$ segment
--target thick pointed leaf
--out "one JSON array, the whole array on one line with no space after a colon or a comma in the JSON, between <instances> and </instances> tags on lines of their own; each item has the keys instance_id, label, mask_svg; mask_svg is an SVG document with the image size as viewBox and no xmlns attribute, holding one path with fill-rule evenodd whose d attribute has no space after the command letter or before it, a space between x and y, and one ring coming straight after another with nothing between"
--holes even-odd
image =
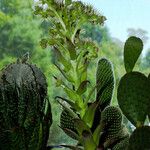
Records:
<instances>
[{"instance_id":1,"label":"thick pointed leaf","mask_svg":"<svg viewBox=\"0 0 150 150\"><path fill-rule=\"evenodd\" d=\"M74 83L74 79L70 73L69 72L65 72L64 70L60 68L61 67L56 64L54 64L57 68L62 74L69 82Z\"/></svg>"},{"instance_id":2,"label":"thick pointed leaf","mask_svg":"<svg viewBox=\"0 0 150 150\"><path fill-rule=\"evenodd\" d=\"M92 127L95 114L96 109L98 105L98 103L94 102L96 103L92 103L87 109L84 116L83 117L84 122L91 128Z\"/></svg>"},{"instance_id":3,"label":"thick pointed leaf","mask_svg":"<svg viewBox=\"0 0 150 150\"><path fill-rule=\"evenodd\" d=\"M64 86L64 90L69 98L75 103L76 103L76 104L78 107L83 108L84 107L83 104L84 106L83 101L80 95L79 95L73 90L69 88L65 87Z\"/></svg>"},{"instance_id":4,"label":"thick pointed leaf","mask_svg":"<svg viewBox=\"0 0 150 150\"><path fill-rule=\"evenodd\" d=\"M61 65L62 63L65 68L65 71L69 71L71 67L71 64L68 60L67 61L61 53L60 50L55 47L54 46L55 53L57 57L58 61L60 61Z\"/></svg>"},{"instance_id":5,"label":"thick pointed leaf","mask_svg":"<svg viewBox=\"0 0 150 150\"><path fill-rule=\"evenodd\" d=\"M117 99L118 97L118 102L121 109L125 116L136 126L143 125L147 115L150 109L148 108L149 106L150 94L150 87L148 82L148 78L143 74L138 72L131 72L126 74L121 78L121 80L118 88Z\"/></svg>"},{"instance_id":6,"label":"thick pointed leaf","mask_svg":"<svg viewBox=\"0 0 150 150\"><path fill-rule=\"evenodd\" d=\"M55 99L59 98L60 99L66 102L73 108L76 110L80 110L82 108L78 107L78 105L70 100L67 99L59 96L56 96ZM60 101L59 103L61 103Z\"/></svg>"},{"instance_id":7,"label":"thick pointed leaf","mask_svg":"<svg viewBox=\"0 0 150 150\"><path fill-rule=\"evenodd\" d=\"M129 146L128 150L149 150L150 148L150 126L145 126L135 129L131 136L129 140Z\"/></svg>"},{"instance_id":8,"label":"thick pointed leaf","mask_svg":"<svg viewBox=\"0 0 150 150\"><path fill-rule=\"evenodd\" d=\"M87 83L90 83L88 82L90 81L86 80L82 82L81 83L76 92L77 92L77 94L81 95L85 92L87 88L85 87L87 87Z\"/></svg>"},{"instance_id":9,"label":"thick pointed leaf","mask_svg":"<svg viewBox=\"0 0 150 150\"><path fill-rule=\"evenodd\" d=\"M82 140L81 141L83 145L85 150L95 150L97 146L96 145L93 139L93 137L91 133L92 132L90 132L86 130L85 129L82 133Z\"/></svg>"},{"instance_id":10,"label":"thick pointed leaf","mask_svg":"<svg viewBox=\"0 0 150 150\"><path fill-rule=\"evenodd\" d=\"M113 92L114 86L114 74L113 70L112 65L106 58L103 58L99 60L97 68L96 79L97 92L96 99L98 101L100 101L100 105L102 110L108 105L110 104Z\"/></svg>"},{"instance_id":11,"label":"thick pointed leaf","mask_svg":"<svg viewBox=\"0 0 150 150\"><path fill-rule=\"evenodd\" d=\"M79 119L73 119L77 130L79 135L81 136L84 130L86 130L90 132L90 129L83 120Z\"/></svg>"},{"instance_id":12,"label":"thick pointed leaf","mask_svg":"<svg viewBox=\"0 0 150 150\"><path fill-rule=\"evenodd\" d=\"M125 44L124 49L124 61L126 72L131 72L133 69L137 60L139 57L143 49L143 43L141 39L133 36L129 38L128 38Z\"/></svg>"},{"instance_id":13,"label":"thick pointed leaf","mask_svg":"<svg viewBox=\"0 0 150 150\"><path fill-rule=\"evenodd\" d=\"M69 38L66 38L66 42L67 42L68 49L70 56L71 60L75 60L77 56L76 53L75 46Z\"/></svg>"},{"instance_id":14,"label":"thick pointed leaf","mask_svg":"<svg viewBox=\"0 0 150 150\"><path fill-rule=\"evenodd\" d=\"M75 140L79 140L79 138L78 134L70 129L66 128L62 128L63 131L70 137Z\"/></svg>"},{"instance_id":15,"label":"thick pointed leaf","mask_svg":"<svg viewBox=\"0 0 150 150\"><path fill-rule=\"evenodd\" d=\"M98 146L100 140L101 134L102 136L102 131L103 129L101 124L99 124L95 130L93 134L93 139L97 146Z\"/></svg>"}]
</instances>

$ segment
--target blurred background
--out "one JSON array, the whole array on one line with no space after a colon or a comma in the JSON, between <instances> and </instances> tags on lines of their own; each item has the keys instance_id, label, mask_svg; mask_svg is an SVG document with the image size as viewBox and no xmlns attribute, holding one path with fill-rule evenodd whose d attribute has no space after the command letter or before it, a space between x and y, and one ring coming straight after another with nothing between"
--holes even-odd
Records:
<instances>
[{"instance_id":1,"label":"blurred background","mask_svg":"<svg viewBox=\"0 0 150 150\"><path fill-rule=\"evenodd\" d=\"M52 63L53 57L50 48L42 49L39 44L40 39L46 35L49 27L49 22L40 18L40 17L34 15L33 10L35 1L31 0L0 0L0 70L7 64L16 61L17 58L22 56L26 52L30 52L30 62L35 64L42 69L47 78L48 86L48 94L52 107L53 120L53 124L50 131L49 144L53 144L74 143L74 141L72 140L63 133L59 127L59 119L61 111L60 106L54 99L55 95L61 96L65 95L64 94L61 89L55 87L55 83L52 76L55 75L59 75L59 73ZM150 10L150 1L146 0L114 0L84 0L82 1L94 5L95 8L107 18L106 22L104 26L97 26L91 25L87 23L83 27L86 31L82 36L82 38L87 37L91 38L99 44L100 50L98 53L98 58L94 61L93 61L89 67L89 77L91 84L95 85L95 77L96 63L99 58L104 57L108 58L113 64L115 71L116 84L116 88L121 77L125 72L123 64L123 48L125 40L131 35L137 36L141 38L145 44L144 51L137 64L134 70L141 71L147 76L150 71L150 42L149 38L150 32L150 20L149 22L150 14L148 11ZM115 90L112 104L117 106L116 94L116 90Z\"/></svg>"}]
</instances>

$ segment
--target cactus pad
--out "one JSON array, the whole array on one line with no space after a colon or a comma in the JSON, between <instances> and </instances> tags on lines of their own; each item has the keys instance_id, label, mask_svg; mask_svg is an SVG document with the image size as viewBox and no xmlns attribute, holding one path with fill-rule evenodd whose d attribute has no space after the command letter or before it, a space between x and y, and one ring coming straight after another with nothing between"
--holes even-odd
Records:
<instances>
[{"instance_id":1,"label":"cactus pad","mask_svg":"<svg viewBox=\"0 0 150 150\"><path fill-rule=\"evenodd\" d=\"M103 110L106 106L110 104L112 97L114 86L114 76L112 64L111 64L107 59L103 58L99 60L97 68L96 77L97 92L96 99L98 101L100 101L101 110Z\"/></svg>"},{"instance_id":2,"label":"cactus pad","mask_svg":"<svg viewBox=\"0 0 150 150\"><path fill-rule=\"evenodd\" d=\"M0 77L0 131L6 139L6 143L0 140L0 147L1 145L5 146L9 140L12 145L12 149L17 149L16 143L18 147L22 146L22 150L26 149L30 149L35 144L36 146L40 146L44 148L42 144L38 145L38 141L40 144L40 140L38 132L42 123L41 135L44 139L44 133L42 133L42 129L44 132L46 126L43 121L45 121L45 115L47 88L46 78L39 68L32 64L24 63L16 62L18 63L13 63L7 66L1 70ZM49 111L48 127L46 131L48 131L52 121L52 117ZM8 137L6 133L10 133ZM44 141L45 144L48 141ZM35 141L34 143L30 141ZM36 148L38 147L33 147Z\"/></svg>"},{"instance_id":3,"label":"cactus pad","mask_svg":"<svg viewBox=\"0 0 150 150\"><path fill-rule=\"evenodd\" d=\"M112 106L108 106L110 107L106 107L102 113L101 116L101 124L103 125L103 129L105 136L106 137L104 137L106 141L110 139L118 138L122 133L122 128L123 130L122 123L122 115L120 110L119 109L119 108Z\"/></svg>"},{"instance_id":4,"label":"cactus pad","mask_svg":"<svg viewBox=\"0 0 150 150\"><path fill-rule=\"evenodd\" d=\"M64 109L61 114L60 121L60 125L61 127L67 135L74 139L76 139L76 137L72 134L70 133L72 132L73 133L77 134L77 130L76 129L74 119L73 121L74 117L65 109ZM70 132L66 132L70 130L71 132Z\"/></svg>"},{"instance_id":5,"label":"cactus pad","mask_svg":"<svg viewBox=\"0 0 150 150\"><path fill-rule=\"evenodd\" d=\"M124 48L124 61L126 72L131 72L133 69L138 58L142 51L143 47L143 43L141 39L133 36L131 37L129 37L126 42Z\"/></svg>"},{"instance_id":6,"label":"cactus pad","mask_svg":"<svg viewBox=\"0 0 150 150\"><path fill-rule=\"evenodd\" d=\"M140 127L136 129L135 129L131 136L129 140L129 150L149 150L150 148L150 127L148 126L142 126L144 127Z\"/></svg>"},{"instance_id":7,"label":"cactus pad","mask_svg":"<svg viewBox=\"0 0 150 150\"><path fill-rule=\"evenodd\" d=\"M122 115L120 109L116 107L112 106L109 106L105 108L103 112L102 110L101 119L102 121L106 123L106 125L115 125L113 126L118 125L120 126L122 122Z\"/></svg>"},{"instance_id":8,"label":"cactus pad","mask_svg":"<svg viewBox=\"0 0 150 150\"><path fill-rule=\"evenodd\" d=\"M119 85L118 90L117 96L119 105L122 111L127 118L136 126L142 125L144 122L149 111L149 106L150 94L149 95L150 91L148 80L147 78L144 74L137 72L133 72L125 74L123 77L122 77Z\"/></svg>"},{"instance_id":9,"label":"cactus pad","mask_svg":"<svg viewBox=\"0 0 150 150\"><path fill-rule=\"evenodd\" d=\"M129 143L129 137L127 137L123 139L118 142L117 143L115 146L113 146L112 150L127 150Z\"/></svg>"}]
</instances>

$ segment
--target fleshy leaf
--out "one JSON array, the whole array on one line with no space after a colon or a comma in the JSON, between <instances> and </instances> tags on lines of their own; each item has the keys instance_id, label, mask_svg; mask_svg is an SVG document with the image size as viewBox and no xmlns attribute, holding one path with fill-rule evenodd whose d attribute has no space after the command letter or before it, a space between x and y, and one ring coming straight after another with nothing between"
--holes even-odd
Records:
<instances>
[{"instance_id":1,"label":"fleshy leaf","mask_svg":"<svg viewBox=\"0 0 150 150\"><path fill-rule=\"evenodd\" d=\"M143 49L143 43L141 39L133 36L131 37L129 37L126 41L124 48L124 61L126 72L131 72L133 69L137 60L139 57Z\"/></svg>"},{"instance_id":2,"label":"fleshy leaf","mask_svg":"<svg viewBox=\"0 0 150 150\"><path fill-rule=\"evenodd\" d=\"M83 117L84 123L85 121L87 125L91 128L93 123L94 118L96 109L98 105L98 103L94 102L96 103L92 103L87 109Z\"/></svg>"},{"instance_id":3,"label":"fleshy leaf","mask_svg":"<svg viewBox=\"0 0 150 150\"><path fill-rule=\"evenodd\" d=\"M67 43L68 47L68 49L70 56L71 60L75 60L77 56L76 53L75 49L75 45L73 44L69 38L66 38Z\"/></svg>"},{"instance_id":4,"label":"fleshy leaf","mask_svg":"<svg viewBox=\"0 0 150 150\"><path fill-rule=\"evenodd\" d=\"M79 108L78 105L72 101L62 97L58 96L56 96L55 99L59 98L60 99L66 102L73 108L77 110L80 110L80 106Z\"/></svg>"},{"instance_id":5,"label":"fleshy leaf","mask_svg":"<svg viewBox=\"0 0 150 150\"><path fill-rule=\"evenodd\" d=\"M96 149L96 145L93 139L91 132L90 132L86 130L85 129L82 133L82 143L84 147L85 150L95 150Z\"/></svg>"},{"instance_id":6,"label":"fleshy leaf","mask_svg":"<svg viewBox=\"0 0 150 150\"><path fill-rule=\"evenodd\" d=\"M147 115L149 111L148 105L149 107L150 93L149 95L150 91L148 80L147 77L143 74L139 72L131 72L126 74L121 78L121 80L118 89L118 91L117 96L119 105L122 111L127 118L136 126L138 126L143 125Z\"/></svg>"},{"instance_id":7,"label":"fleshy leaf","mask_svg":"<svg viewBox=\"0 0 150 150\"><path fill-rule=\"evenodd\" d=\"M71 67L71 64L68 60L67 61L61 53L60 50L59 50L55 47L54 46L55 53L57 57L57 59L60 61L61 65L62 63L65 68L65 71L69 71Z\"/></svg>"},{"instance_id":8,"label":"fleshy leaf","mask_svg":"<svg viewBox=\"0 0 150 150\"><path fill-rule=\"evenodd\" d=\"M85 122L80 119L73 119L77 130L79 135L81 136L84 130L86 130L90 132L90 128L87 126Z\"/></svg>"},{"instance_id":9,"label":"fleshy leaf","mask_svg":"<svg viewBox=\"0 0 150 150\"><path fill-rule=\"evenodd\" d=\"M93 139L97 146L99 144L100 136L101 138L102 129L102 125L100 123L95 130L93 134Z\"/></svg>"},{"instance_id":10,"label":"fleshy leaf","mask_svg":"<svg viewBox=\"0 0 150 150\"><path fill-rule=\"evenodd\" d=\"M76 92L77 92L77 94L81 95L86 91L87 83L90 83L88 82L90 81L86 80L82 82L81 83Z\"/></svg>"},{"instance_id":11,"label":"fleshy leaf","mask_svg":"<svg viewBox=\"0 0 150 150\"><path fill-rule=\"evenodd\" d=\"M74 102L79 105L77 106L80 107L82 108L83 106L83 102L81 96L79 95L73 90L67 87L64 87L64 90L69 98Z\"/></svg>"}]
</instances>

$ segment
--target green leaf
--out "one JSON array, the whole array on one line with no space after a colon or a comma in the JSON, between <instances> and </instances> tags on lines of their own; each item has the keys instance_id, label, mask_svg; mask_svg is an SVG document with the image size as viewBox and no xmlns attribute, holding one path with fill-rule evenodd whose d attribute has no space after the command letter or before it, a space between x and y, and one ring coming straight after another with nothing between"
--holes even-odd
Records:
<instances>
[{"instance_id":1,"label":"green leaf","mask_svg":"<svg viewBox=\"0 0 150 150\"><path fill-rule=\"evenodd\" d=\"M102 134L100 133L102 133L102 129L103 129L101 124L99 124L95 130L93 134L93 139L97 146L98 146L100 139L100 138Z\"/></svg>"},{"instance_id":2,"label":"green leaf","mask_svg":"<svg viewBox=\"0 0 150 150\"><path fill-rule=\"evenodd\" d=\"M79 135L82 136L83 131L86 130L90 132L90 129L84 121L80 119L73 119L77 130Z\"/></svg>"},{"instance_id":3,"label":"green leaf","mask_svg":"<svg viewBox=\"0 0 150 150\"><path fill-rule=\"evenodd\" d=\"M118 100L118 103L122 111L127 118L136 126L138 126L143 125L147 115L150 109L149 110L150 90L148 80L148 78L143 74L139 72L132 72L125 74L121 79L119 84L117 96Z\"/></svg>"},{"instance_id":4,"label":"green leaf","mask_svg":"<svg viewBox=\"0 0 150 150\"><path fill-rule=\"evenodd\" d=\"M96 145L93 139L91 132L90 132L86 130L84 130L82 134L82 143L84 147L85 150L95 150L97 146Z\"/></svg>"},{"instance_id":5,"label":"green leaf","mask_svg":"<svg viewBox=\"0 0 150 150\"><path fill-rule=\"evenodd\" d=\"M77 107L81 107L82 109L83 105L83 101L80 95L79 95L73 90L67 87L64 87L64 90L69 98L79 106Z\"/></svg>"},{"instance_id":6,"label":"green leaf","mask_svg":"<svg viewBox=\"0 0 150 150\"><path fill-rule=\"evenodd\" d=\"M80 110L82 108L78 107L78 105L70 100L67 99L59 96L56 96L55 99L59 98L60 99L66 102L73 108L76 110ZM59 103L61 103L60 101Z\"/></svg>"},{"instance_id":7,"label":"green leaf","mask_svg":"<svg viewBox=\"0 0 150 150\"><path fill-rule=\"evenodd\" d=\"M103 58L99 60L98 63L96 75L96 83L97 91L96 100L99 101L100 101L100 106L102 110L108 105L110 104L112 97L114 86L114 75L113 68L111 62L110 62L105 58Z\"/></svg>"},{"instance_id":8,"label":"green leaf","mask_svg":"<svg viewBox=\"0 0 150 150\"><path fill-rule=\"evenodd\" d=\"M69 82L74 83L74 79L71 74L66 72L60 68L57 64L54 64L57 68L62 74Z\"/></svg>"},{"instance_id":9,"label":"green leaf","mask_svg":"<svg viewBox=\"0 0 150 150\"><path fill-rule=\"evenodd\" d=\"M77 94L81 95L86 91L87 83L90 83L88 82L90 81L86 80L82 82L81 83L76 92L77 92Z\"/></svg>"},{"instance_id":10,"label":"green leaf","mask_svg":"<svg viewBox=\"0 0 150 150\"><path fill-rule=\"evenodd\" d=\"M149 150L150 148L150 126L145 126L135 129L131 136L129 140L129 146L128 150Z\"/></svg>"},{"instance_id":11,"label":"green leaf","mask_svg":"<svg viewBox=\"0 0 150 150\"><path fill-rule=\"evenodd\" d=\"M69 38L66 38L66 42L67 42L68 49L70 56L71 60L75 60L77 56L76 53L75 46Z\"/></svg>"},{"instance_id":12,"label":"green leaf","mask_svg":"<svg viewBox=\"0 0 150 150\"><path fill-rule=\"evenodd\" d=\"M137 60L139 57L143 49L143 43L141 39L133 36L129 38L128 38L125 43L124 50L124 61L126 72L131 72L133 69Z\"/></svg>"},{"instance_id":13,"label":"green leaf","mask_svg":"<svg viewBox=\"0 0 150 150\"><path fill-rule=\"evenodd\" d=\"M69 71L71 68L72 67L70 62L64 58L59 49L57 49L54 45L54 50L57 57L58 61L60 61L61 65L62 63L65 68L65 71Z\"/></svg>"},{"instance_id":14,"label":"green leaf","mask_svg":"<svg viewBox=\"0 0 150 150\"><path fill-rule=\"evenodd\" d=\"M68 5L70 5L72 1L73 0L65 0L65 4Z\"/></svg>"},{"instance_id":15,"label":"green leaf","mask_svg":"<svg viewBox=\"0 0 150 150\"><path fill-rule=\"evenodd\" d=\"M96 102L94 103L93 103L88 107L87 108L87 109L83 117L84 122L91 128L92 127L95 114L96 109L98 105L98 103Z\"/></svg>"},{"instance_id":16,"label":"green leaf","mask_svg":"<svg viewBox=\"0 0 150 150\"><path fill-rule=\"evenodd\" d=\"M62 128L63 131L70 137L75 140L79 140L79 137L77 133L72 130L68 128Z\"/></svg>"}]
</instances>

